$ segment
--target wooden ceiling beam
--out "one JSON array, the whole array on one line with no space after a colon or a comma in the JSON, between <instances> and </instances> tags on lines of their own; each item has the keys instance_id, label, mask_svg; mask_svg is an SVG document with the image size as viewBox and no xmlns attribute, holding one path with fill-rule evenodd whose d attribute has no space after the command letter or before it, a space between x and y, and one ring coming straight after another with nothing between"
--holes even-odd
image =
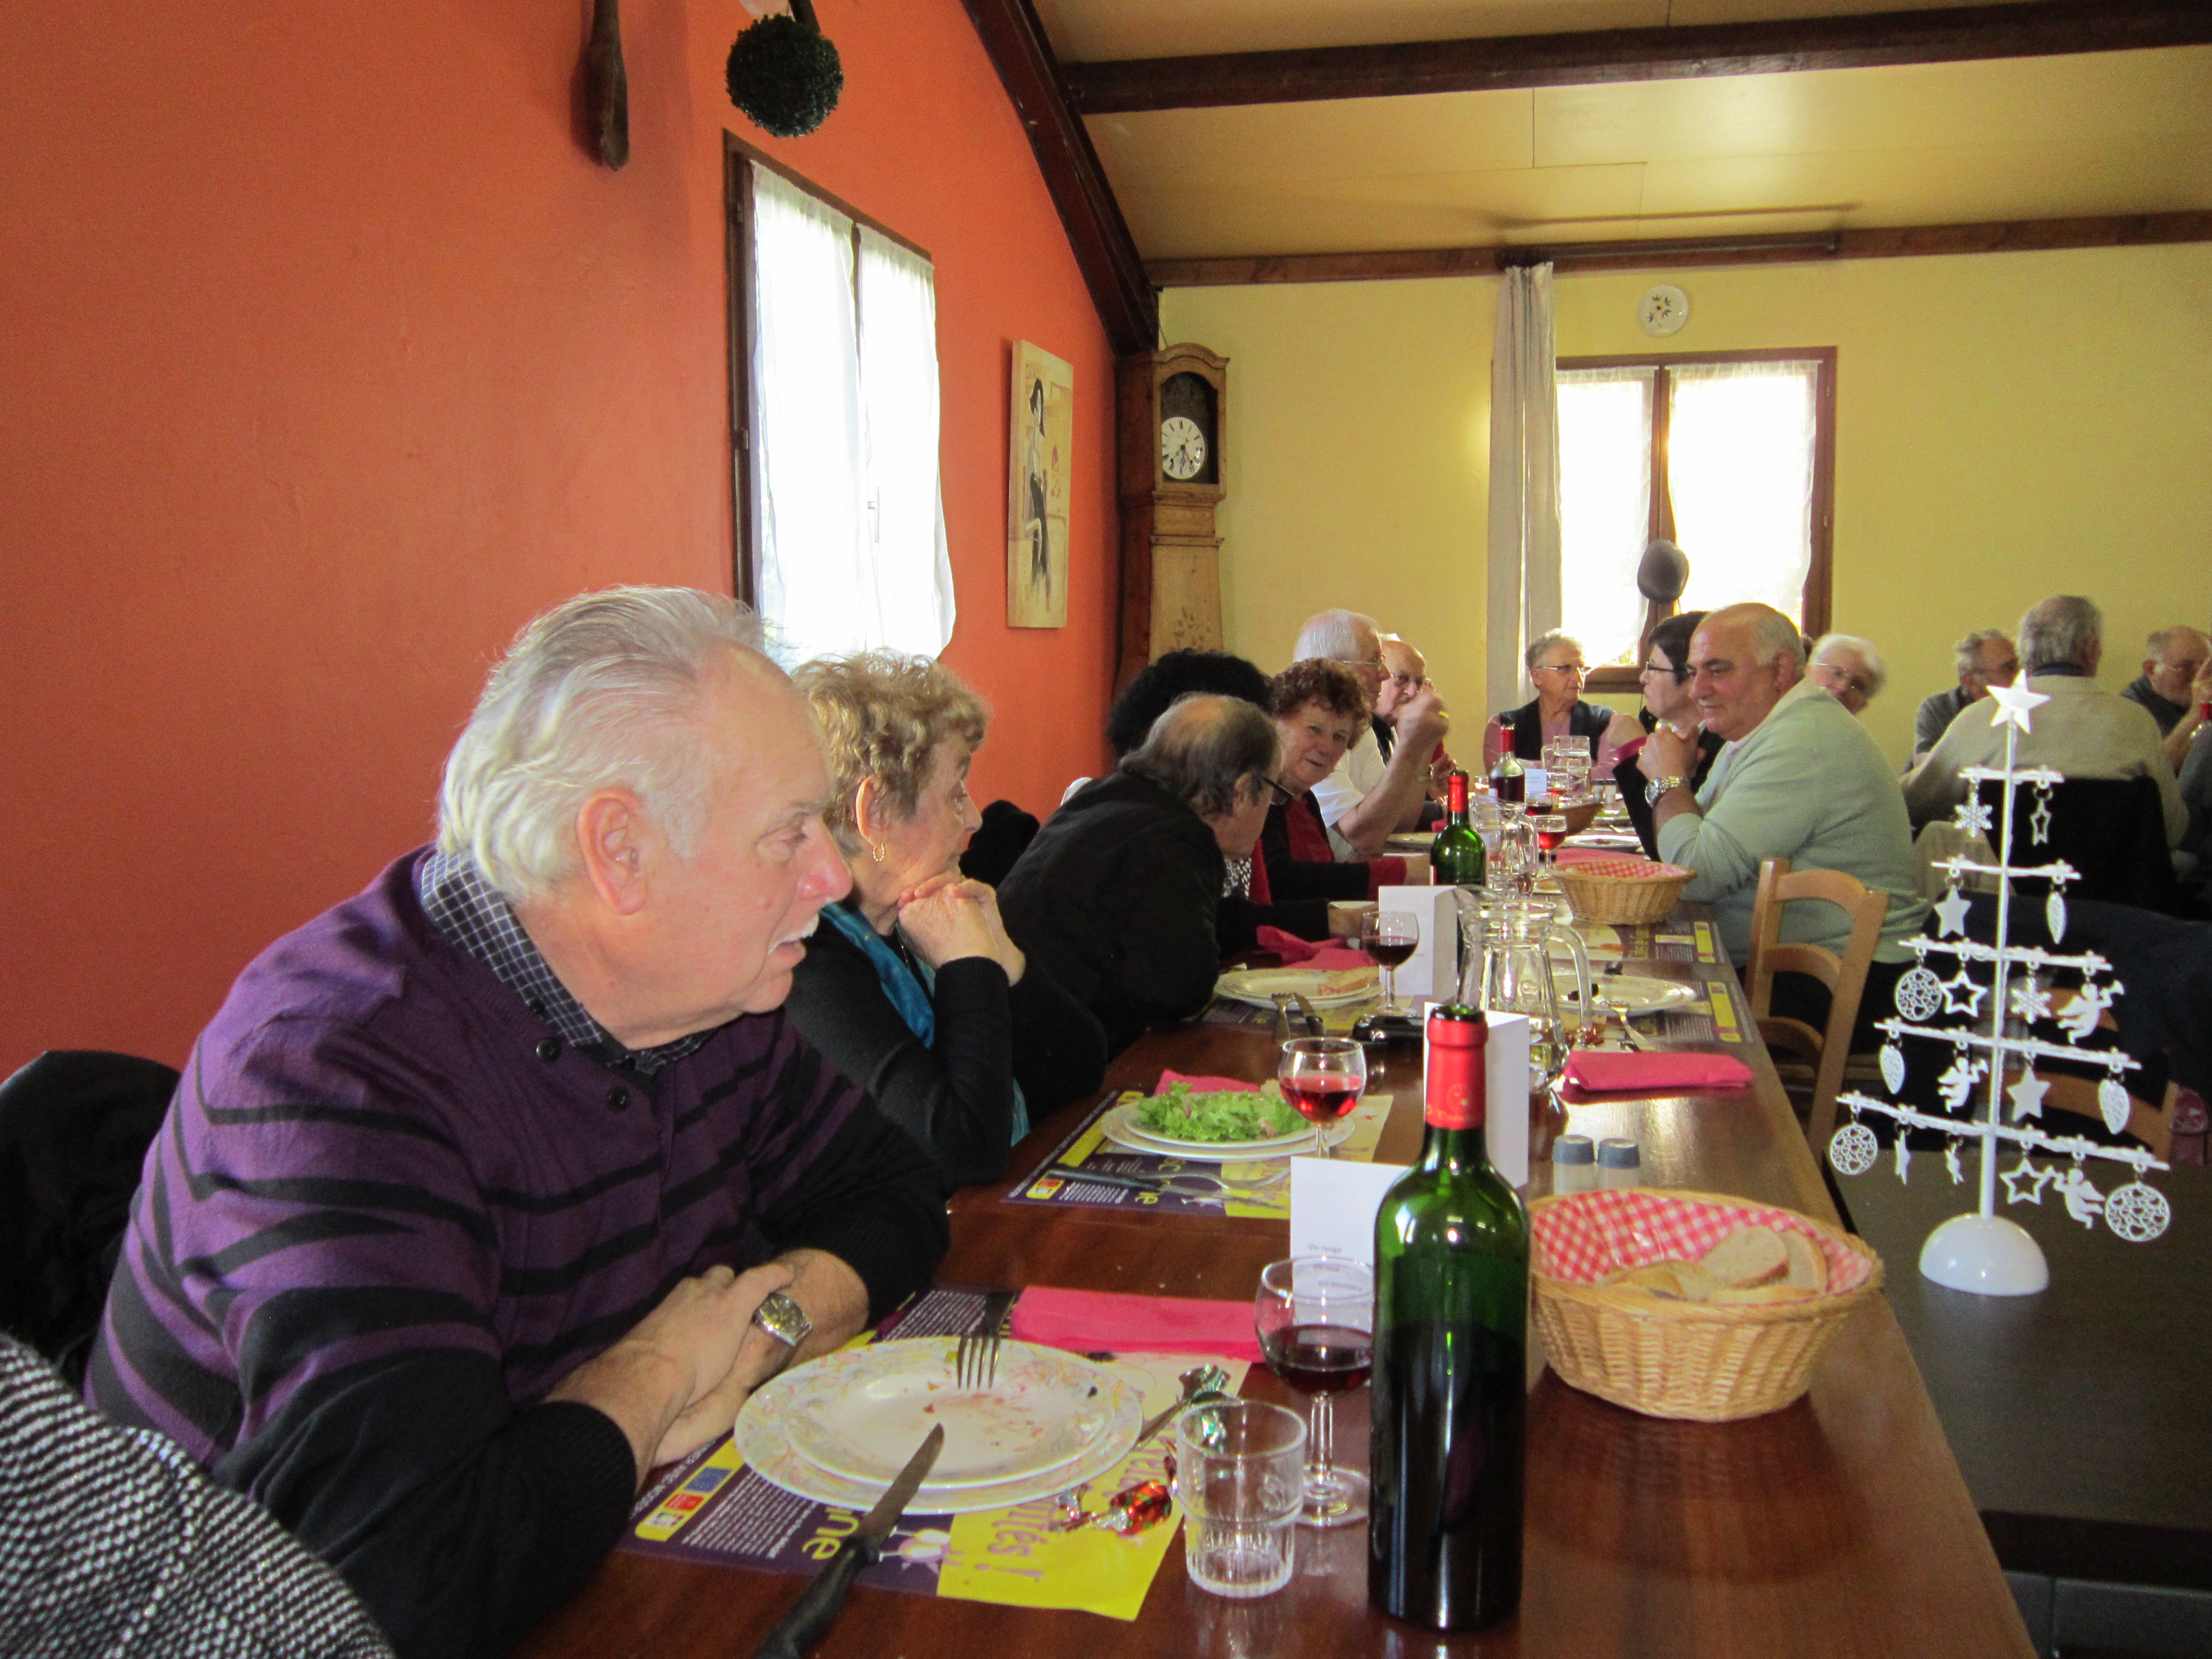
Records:
<instances>
[{"instance_id":1,"label":"wooden ceiling beam","mask_svg":"<svg viewBox=\"0 0 2212 1659\"><path fill-rule=\"evenodd\" d=\"M1152 350L1158 345L1158 299L1086 130L1068 100L1061 70L1030 0L963 0L968 14L1025 129L1091 297L1117 357Z\"/></svg>"},{"instance_id":2,"label":"wooden ceiling beam","mask_svg":"<svg viewBox=\"0 0 2212 1659\"><path fill-rule=\"evenodd\" d=\"M2212 43L2212 0L2024 0L2024 3L1988 4L1850 15L1068 64L1063 70L1073 104L1084 114L1508 89L2082 53Z\"/></svg>"},{"instance_id":3,"label":"wooden ceiling beam","mask_svg":"<svg viewBox=\"0 0 2212 1659\"><path fill-rule=\"evenodd\" d=\"M1620 240L1609 241L1157 260L1147 263L1149 280L1158 288L1413 279L1492 275L1509 265L1550 262L1561 272L1698 268L1726 265L2066 249L2212 241L2212 213L2177 212L2149 215L1892 228L1850 228L1825 232L1669 240Z\"/></svg>"}]
</instances>

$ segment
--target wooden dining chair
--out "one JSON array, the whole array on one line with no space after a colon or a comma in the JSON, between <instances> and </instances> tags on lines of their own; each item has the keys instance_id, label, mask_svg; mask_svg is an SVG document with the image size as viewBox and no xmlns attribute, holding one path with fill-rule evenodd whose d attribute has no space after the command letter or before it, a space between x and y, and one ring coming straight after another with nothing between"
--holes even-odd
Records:
<instances>
[{"instance_id":1,"label":"wooden dining chair","mask_svg":"<svg viewBox=\"0 0 2212 1659\"><path fill-rule=\"evenodd\" d=\"M1745 984L1759 1032L1770 1048L1796 1056L1811 1070L1805 1115L1806 1133L1817 1153L1834 1130L1837 1102L1869 969L1890 896L1840 872L1821 870L1792 873L1789 860L1773 859L1762 863L1756 895ZM1842 957L1820 945L1781 941L1784 908L1793 902L1824 901L1843 908L1851 919L1851 931ZM1832 1000L1826 1031L1817 1031L1802 1021L1771 1014L1774 975L1784 971L1811 975L1829 989Z\"/></svg>"}]
</instances>

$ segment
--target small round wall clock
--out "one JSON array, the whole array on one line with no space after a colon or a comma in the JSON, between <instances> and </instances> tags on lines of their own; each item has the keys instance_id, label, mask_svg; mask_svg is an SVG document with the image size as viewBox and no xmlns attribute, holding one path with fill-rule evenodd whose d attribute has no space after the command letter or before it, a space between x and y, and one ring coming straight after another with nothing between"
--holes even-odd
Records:
<instances>
[{"instance_id":1,"label":"small round wall clock","mask_svg":"<svg viewBox=\"0 0 2212 1659\"><path fill-rule=\"evenodd\" d=\"M1654 337L1665 337L1677 332L1686 325L1690 313L1687 295L1677 286L1660 284L1647 289L1638 302L1638 320L1645 334Z\"/></svg>"}]
</instances>

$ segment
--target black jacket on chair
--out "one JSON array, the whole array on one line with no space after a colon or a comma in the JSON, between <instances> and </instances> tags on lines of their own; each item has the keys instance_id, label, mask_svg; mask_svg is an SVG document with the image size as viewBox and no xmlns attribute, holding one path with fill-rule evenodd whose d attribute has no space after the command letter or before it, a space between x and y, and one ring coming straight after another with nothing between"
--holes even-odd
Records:
<instances>
[{"instance_id":1,"label":"black jacket on chair","mask_svg":"<svg viewBox=\"0 0 2212 1659\"><path fill-rule=\"evenodd\" d=\"M146 1152L166 1113L179 1074L157 1061L100 1051L49 1051L0 1084L0 1326L53 1360L71 1383L82 1382L89 1343L98 1327Z\"/></svg>"},{"instance_id":2,"label":"black jacket on chair","mask_svg":"<svg viewBox=\"0 0 2212 1659\"><path fill-rule=\"evenodd\" d=\"M1148 1026L1188 1018L1201 1010L1211 998L1221 951L1216 928L1227 866L1213 833L1193 809L1148 781L1122 771L1087 785L1048 820L1000 888L1000 908L1010 932L1057 982L1095 1015L1105 1030L1109 1054L1125 1049Z\"/></svg>"}]
</instances>

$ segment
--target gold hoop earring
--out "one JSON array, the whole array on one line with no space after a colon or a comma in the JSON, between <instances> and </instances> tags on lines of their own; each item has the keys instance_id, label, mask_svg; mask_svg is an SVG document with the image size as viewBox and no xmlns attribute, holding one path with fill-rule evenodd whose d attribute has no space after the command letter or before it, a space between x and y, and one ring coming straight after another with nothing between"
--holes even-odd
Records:
<instances>
[{"instance_id":1,"label":"gold hoop earring","mask_svg":"<svg viewBox=\"0 0 2212 1659\"><path fill-rule=\"evenodd\" d=\"M870 847L872 856L874 862L880 864L885 861L886 854L884 848L882 844L871 842Z\"/></svg>"}]
</instances>

